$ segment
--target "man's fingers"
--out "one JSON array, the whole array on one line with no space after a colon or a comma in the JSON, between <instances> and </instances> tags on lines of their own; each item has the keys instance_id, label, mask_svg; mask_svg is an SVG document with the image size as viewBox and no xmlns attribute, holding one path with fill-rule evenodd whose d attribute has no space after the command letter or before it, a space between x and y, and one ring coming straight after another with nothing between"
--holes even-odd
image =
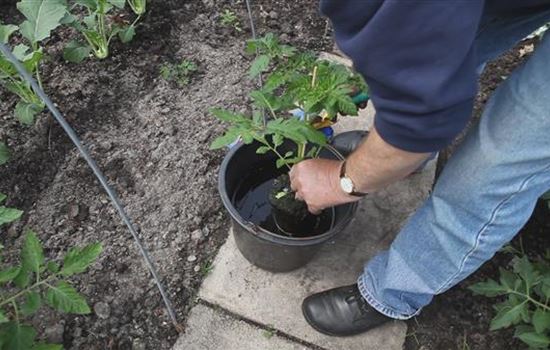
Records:
<instances>
[{"instance_id":1,"label":"man's fingers","mask_svg":"<svg viewBox=\"0 0 550 350\"><path fill-rule=\"evenodd\" d=\"M308 211L314 215L318 215L322 213L323 208L318 207L310 205L308 205Z\"/></svg>"},{"instance_id":2,"label":"man's fingers","mask_svg":"<svg viewBox=\"0 0 550 350\"><path fill-rule=\"evenodd\" d=\"M299 201L303 201L303 199L299 192L295 192L295 199Z\"/></svg>"}]
</instances>

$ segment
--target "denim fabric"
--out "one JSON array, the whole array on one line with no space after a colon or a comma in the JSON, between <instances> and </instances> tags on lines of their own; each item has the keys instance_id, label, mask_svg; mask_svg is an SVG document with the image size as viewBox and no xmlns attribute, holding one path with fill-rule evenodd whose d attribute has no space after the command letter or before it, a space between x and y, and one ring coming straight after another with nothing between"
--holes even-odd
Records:
<instances>
[{"instance_id":1,"label":"denim fabric","mask_svg":"<svg viewBox=\"0 0 550 350\"><path fill-rule=\"evenodd\" d=\"M538 197L550 188L550 34L547 34L531 57L502 83L487 103L479 124L472 128L443 171L432 194L406 224L388 250L380 253L371 260L358 280L359 289L367 301L381 313L396 319L407 319L414 316L437 295L444 292L471 274L515 236L531 215ZM476 43L480 68L488 60L494 58L541 25L550 20L550 11L533 16L484 19Z\"/></svg>"}]
</instances>

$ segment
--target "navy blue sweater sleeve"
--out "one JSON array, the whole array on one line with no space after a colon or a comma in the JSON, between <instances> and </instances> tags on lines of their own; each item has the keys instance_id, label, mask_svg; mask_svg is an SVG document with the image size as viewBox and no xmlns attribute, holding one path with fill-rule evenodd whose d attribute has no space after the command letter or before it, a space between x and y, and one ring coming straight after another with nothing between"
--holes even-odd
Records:
<instances>
[{"instance_id":1,"label":"navy blue sweater sleeve","mask_svg":"<svg viewBox=\"0 0 550 350\"><path fill-rule=\"evenodd\" d=\"M397 148L413 152L426 152L437 151L449 144L465 126L470 117L477 88L476 61L473 45L485 1L385 0L321 0L321 12L331 20L334 28L336 40L341 50L353 60L355 67L365 78L370 88L371 98L376 109L375 127L384 140Z\"/></svg>"}]
</instances>

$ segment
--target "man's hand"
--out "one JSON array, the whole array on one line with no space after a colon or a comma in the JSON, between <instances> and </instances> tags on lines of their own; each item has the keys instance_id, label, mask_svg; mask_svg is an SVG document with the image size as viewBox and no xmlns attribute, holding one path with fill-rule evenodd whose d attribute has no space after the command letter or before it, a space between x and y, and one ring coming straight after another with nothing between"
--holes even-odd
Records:
<instances>
[{"instance_id":1,"label":"man's hand","mask_svg":"<svg viewBox=\"0 0 550 350\"><path fill-rule=\"evenodd\" d=\"M321 159L312 159L310 160L305 160L293 166L290 172L291 187L296 193L296 198L303 200L307 203L308 209L312 214L319 214L323 209L334 206L359 200L361 198L348 195L341 188L339 182L340 169L343 162L333 160Z\"/></svg>"}]
</instances>

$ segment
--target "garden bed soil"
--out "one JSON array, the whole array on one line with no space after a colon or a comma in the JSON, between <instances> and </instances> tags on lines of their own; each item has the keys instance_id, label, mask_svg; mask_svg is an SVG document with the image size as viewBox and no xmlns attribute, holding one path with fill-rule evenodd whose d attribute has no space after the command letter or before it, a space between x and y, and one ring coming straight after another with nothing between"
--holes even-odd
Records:
<instances>
[{"instance_id":1,"label":"garden bed soil","mask_svg":"<svg viewBox=\"0 0 550 350\"><path fill-rule=\"evenodd\" d=\"M204 1L152 0L134 41L128 45L113 44L111 57L103 61L88 60L78 65L62 62L62 47L75 35L70 28L57 30L47 44L49 60L44 67L43 79L47 91L76 130L121 197L157 267L182 325L194 301L196 292L218 248L226 238L228 221L216 191L217 172L224 152L209 152L208 145L223 129L208 112L209 107L217 106L242 110L252 83L245 77L249 58L243 55L244 41L250 37L244 1ZM1 230L1 243L6 246L6 259L13 261L25 227L34 229L44 244L46 256L59 259L68 247L98 241L104 245L104 253L89 271L74 279L77 287L88 299L95 313L85 316L61 315L44 309L32 321L42 335L52 342L63 342L65 349L170 349L178 335L170 322L159 294L130 234L117 215L92 173L58 125L44 112L33 127L22 127L12 116L15 98L0 92L0 135L14 152L12 160L0 169L0 191L9 195L9 205L25 210L25 214L19 222ZM255 1L254 14L259 33L276 32L286 41L303 48L318 50L332 47L330 32L323 36L327 22L318 16L316 1ZM199 69L187 87L180 88L159 78L159 67L166 62L176 62L184 58L194 61ZM220 26L219 15L226 9L233 9L241 20L243 32ZM13 0L0 4L0 19L4 22L21 22Z\"/></svg>"}]
</instances>

